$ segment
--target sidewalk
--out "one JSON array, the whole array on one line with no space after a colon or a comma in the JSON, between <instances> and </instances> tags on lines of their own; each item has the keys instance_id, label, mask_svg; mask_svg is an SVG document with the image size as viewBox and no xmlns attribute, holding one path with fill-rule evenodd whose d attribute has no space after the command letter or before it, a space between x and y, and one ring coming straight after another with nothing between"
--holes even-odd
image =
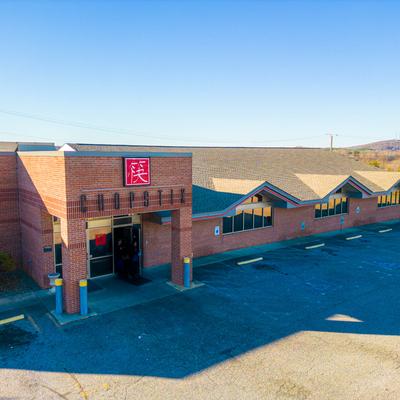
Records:
<instances>
[{"instance_id":1,"label":"sidewalk","mask_svg":"<svg viewBox=\"0 0 400 400\"><path fill-rule=\"evenodd\" d=\"M14 294L7 295L0 298L0 312L8 311L14 309L36 304L43 301L45 299L53 296L49 289L39 289L35 290L31 290L26 292Z\"/></svg>"}]
</instances>

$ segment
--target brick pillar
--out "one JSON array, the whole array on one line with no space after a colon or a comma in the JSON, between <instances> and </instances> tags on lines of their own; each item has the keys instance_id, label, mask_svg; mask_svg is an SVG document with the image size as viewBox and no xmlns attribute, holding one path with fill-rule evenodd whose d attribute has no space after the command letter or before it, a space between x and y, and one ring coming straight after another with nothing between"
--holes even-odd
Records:
<instances>
[{"instance_id":1,"label":"brick pillar","mask_svg":"<svg viewBox=\"0 0 400 400\"><path fill-rule=\"evenodd\" d=\"M87 278L87 266L86 243L86 227L85 220L79 219L70 220L68 219L61 219L62 258L63 268L63 287L64 309L69 314L79 312L80 307L79 294L79 280Z\"/></svg>"},{"instance_id":2,"label":"brick pillar","mask_svg":"<svg viewBox=\"0 0 400 400\"><path fill-rule=\"evenodd\" d=\"M183 285L183 261L184 257L188 257L192 258L192 210L190 206L172 211L171 220L171 278L172 282L179 285ZM191 280L192 278L192 271L191 273Z\"/></svg>"}]
</instances>

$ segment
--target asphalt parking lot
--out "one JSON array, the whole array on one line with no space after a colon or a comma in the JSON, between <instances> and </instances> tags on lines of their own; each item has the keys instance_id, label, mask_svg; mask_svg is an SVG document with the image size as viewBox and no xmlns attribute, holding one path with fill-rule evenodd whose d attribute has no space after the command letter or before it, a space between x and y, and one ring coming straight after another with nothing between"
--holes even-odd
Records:
<instances>
[{"instance_id":1,"label":"asphalt parking lot","mask_svg":"<svg viewBox=\"0 0 400 400\"><path fill-rule=\"evenodd\" d=\"M307 250L301 245L265 252L262 261L239 266L235 259L196 268L194 278L205 283L202 287L63 327L56 327L43 306L37 305L21 310L27 318L0 327L0 399L7 399L314 399L399 399L400 386L400 225L391 225L391 231L380 233L382 226L375 225L360 229L354 234L321 239L325 246ZM350 236L359 236L354 240L345 240Z\"/></svg>"}]
</instances>

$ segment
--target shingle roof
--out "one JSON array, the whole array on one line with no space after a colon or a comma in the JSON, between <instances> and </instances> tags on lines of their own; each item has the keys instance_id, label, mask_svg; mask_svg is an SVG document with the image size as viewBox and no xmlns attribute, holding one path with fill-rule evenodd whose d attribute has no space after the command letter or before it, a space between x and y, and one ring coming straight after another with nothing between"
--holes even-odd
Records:
<instances>
[{"instance_id":1,"label":"shingle roof","mask_svg":"<svg viewBox=\"0 0 400 400\"><path fill-rule=\"evenodd\" d=\"M57 149L54 143L28 142L12 142L0 141L0 152L6 152L29 151L51 151Z\"/></svg>"},{"instance_id":2,"label":"shingle roof","mask_svg":"<svg viewBox=\"0 0 400 400\"><path fill-rule=\"evenodd\" d=\"M271 185L301 202L318 200L323 198L347 179L353 178L372 192L380 192L387 191L400 180L400 173L393 173L382 171L375 167L367 165L343 155L323 149L297 148L245 148L141 146L100 145L88 144L68 144L78 151L133 151L192 152L193 158L194 212L221 211L264 183Z\"/></svg>"},{"instance_id":3,"label":"shingle roof","mask_svg":"<svg viewBox=\"0 0 400 400\"><path fill-rule=\"evenodd\" d=\"M0 142L0 152L16 152L16 151L18 147L18 143L14 142Z\"/></svg>"},{"instance_id":4,"label":"shingle roof","mask_svg":"<svg viewBox=\"0 0 400 400\"><path fill-rule=\"evenodd\" d=\"M389 191L395 184L399 183L400 177L400 172L391 172L379 170L357 170L354 174L360 181L362 180L366 182L366 186L370 187L374 192Z\"/></svg>"}]
</instances>

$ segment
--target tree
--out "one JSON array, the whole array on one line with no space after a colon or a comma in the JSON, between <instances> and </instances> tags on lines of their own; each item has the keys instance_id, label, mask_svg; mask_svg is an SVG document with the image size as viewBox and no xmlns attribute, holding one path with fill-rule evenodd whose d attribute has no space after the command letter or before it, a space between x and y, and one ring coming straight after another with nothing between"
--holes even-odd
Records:
<instances>
[{"instance_id":1,"label":"tree","mask_svg":"<svg viewBox=\"0 0 400 400\"><path fill-rule=\"evenodd\" d=\"M370 160L369 163L369 165L374 166L378 168L380 168L381 165L379 161L377 160Z\"/></svg>"}]
</instances>

